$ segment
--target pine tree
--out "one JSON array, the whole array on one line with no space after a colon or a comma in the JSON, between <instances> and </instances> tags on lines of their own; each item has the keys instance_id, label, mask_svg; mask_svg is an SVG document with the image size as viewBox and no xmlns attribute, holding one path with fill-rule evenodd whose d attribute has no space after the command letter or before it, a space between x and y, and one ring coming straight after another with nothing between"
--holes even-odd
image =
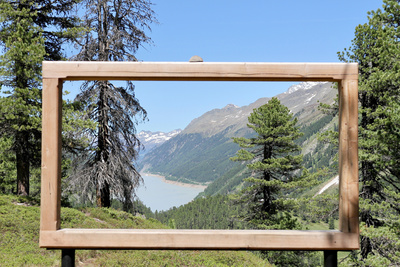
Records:
<instances>
[{"instance_id":1,"label":"pine tree","mask_svg":"<svg viewBox=\"0 0 400 267\"><path fill-rule=\"evenodd\" d=\"M399 149L400 138L399 131L400 119L398 114L400 91L400 48L399 39L400 6L399 1L384 0L383 10L370 11L367 23L357 26L351 48L339 53L339 58L346 62L357 62L359 66L359 99L360 105L359 112L360 116L359 133L360 190L361 247L360 255L353 254L352 259L360 265L377 266L395 264L399 262L400 238L398 229L399 223L400 178Z\"/></svg>"},{"instance_id":2,"label":"pine tree","mask_svg":"<svg viewBox=\"0 0 400 267\"><path fill-rule=\"evenodd\" d=\"M13 138L9 137L2 136L0 139L0 193L6 193L10 194L14 192L16 188L15 184L16 178L16 170L14 162L15 162L15 154L9 152L12 150Z\"/></svg>"},{"instance_id":3,"label":"pine tree","mask_svg":"<svg viewBox=\"0 0 400 267\"><path fill-rule=\"evenodd\" d=\"M254 110L249 117L247 126L255 131L256 136L252 138L233 138L234 142L243 148L230 160L237 161L242 161L251 162L246 166L251 172L251 177L244 179L247 185L239 194L239 201L245 204L245 211L244 220L248 222L256 228L267 229L283 229L287 227L294 227L295 221L291 219L288 213L280 213L284 208L285 204L282 198L282 189L287 189L291 187L300 180L298 173L301 171L302 155L298 154L300 147L293 142L302 135L302 134L296 126L297 120L290 112L288 108L282 105L277 98L272 98L268 103Z\"/></svg>"},{"instance_id":4,"label":"pine tree","mask_svg":"<svg viewBox=\"0 0 400 267\"><path fill-rule=\"evenodd\" d=\"M249 162L247 166L252 176L245 179L244 188L234 196L234 202L242 204L242 210L239 218L247 222L250 227L258 229L301 229L301 225L290 211L294 206L295 202L284 196L291 191L313 185L317 182L316 177L322 173L309 174L302 166L303 158L299 153L301 149L294 141L303 135L296 126L297 120L286 106L281 104L277 98L272 98L268 103L256 109L250 114L247 126L255 131L255 137L249 138L232 138L242 149L230 160ZM317 266L319 261L318 256L312 252L290 252L264 251L260 254L272 264L279 266Z\"/></svg>"},{"instance_id":5,"label":"pine tree","mask_svg":"<svg viewBox=\"0 0 400 267\"><path fill-rule=\"evenodd\" d=\"M37 164L37 154L32 151L38 148L38 143L40 139L40 126L41 98L40 86L41 76L41 62L45 54L44 40L41 34L41 29L33 24L33 20L37 13L30 10L31 3L27 1L23 1L17 6L2 0L0 4L0 21L1 25L0 34L1 41L7 51L1 57L1 81L2 87L7 89L3 92L10 96L1 98L0 111L1 136L4 138L13 137L13 143L11 149L15 154L17 174L17 193L23 195L29 195L29 181L31 164Z\"/></svg>"},{"instance_id":6,"label":"pine tree","mask_svg":"<svg viewBox=\"0 0 400 267\"><path fill-rule=\"evenodd\" d=\"M33 174L32 170L40 167L41 110L41 61L46 60L59 60L63 58L62 49L62 44L76 36L80 30L76 25L78 19L69 13L78 0L49 1L45 0L23 0L13 1L1 0L0 5L0 45L5 49L0 61L0 83L3 95L0 99L0 142L11 142L10 146L2 147L3 151L15 155L0 159L7 168L11 168L11 162L15 163L17 186L15 190L5 189L8 193L13 192L23 195L30 195L30 179ZM7 184L14 178L10 176L13 172L7 169Z\"/></svg>"},{"instance_id":7,"label":"pine tree","mask_svg":"<svg viewBox=\"0 0 400 267\"><path fill-rule=\"evenodd\" d=\"M126 86L117 86L108 81L96 81L94 82L85 82L81 89L82 93L76 98L80 101L85 101L89 110L89 117L97 122L97 130L90 133L93 142L90 149L86 153L83 165L79 167L71 178L71 185L81 191L90 200L94 191L97 207L109 207L111 203L111 195L124 202L126 210L130 208L135 187L143 180L133 165L137 155L137 151L140 146L139 140L135 136L135 125L140 117L146 119L146 112L140 104L134 93L134 86L132 82L128 82ZM150 30L150 24L156 21L153 14L150 1L146 0L118 0L114 1L104 0L85 0L86 14L84 20L85 26L90 30L82 41L82 49L75 59L86 61L136 61L134 54L142 43L151 43L150 38L146 35L145 30Z\"/></svg>"}]
</instances>

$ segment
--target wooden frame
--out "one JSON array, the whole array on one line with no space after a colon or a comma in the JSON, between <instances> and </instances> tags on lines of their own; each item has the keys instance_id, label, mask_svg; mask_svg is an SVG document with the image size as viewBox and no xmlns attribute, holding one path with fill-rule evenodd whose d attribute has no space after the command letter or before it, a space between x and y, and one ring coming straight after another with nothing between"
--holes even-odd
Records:
<instances>
[{"instance_id":1,"label":"wooden frame","mask_svg":"<svg viewBox=\"0 0 400 267\"><path fill-rule=\"evenodd\" d=\"M129 62L43 62L43 99L41 208L40 247L64 249L68 248L87 249L220 249L273 250L359 250L358 187L358 65L354 63L225 63ZM339 230L325 231L261 230L157 230L135 229L60 229L61 161L61 123L62 83L67 80L97 80L200 81L325 81L338 82L339 100Z\"/></svg>"}]
</instances>

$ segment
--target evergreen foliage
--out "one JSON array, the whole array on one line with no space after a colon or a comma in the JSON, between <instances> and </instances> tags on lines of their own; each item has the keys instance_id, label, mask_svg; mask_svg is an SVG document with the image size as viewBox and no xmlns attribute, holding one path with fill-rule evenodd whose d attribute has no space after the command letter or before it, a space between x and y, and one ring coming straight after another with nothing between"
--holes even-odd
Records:
<instances>
[{"instance_id":1,"label":"evergreen foliage","mask_svg":"<svg viewBox=\"0 0 400 267\"><path fill-rule=\"evenodd\" d=\"M326 127L332 122L334 117L330 113L317 120L307 125L303 125L300 130L304 135L299 138L295 141L297 145L302 145L310 138L317 136L317 143L315 147L312 151L308 153L303 156L303 166L312 173L320 170L326 168L330 169L332 175L337 174L337 166L336 161L338 148L335 142L327 142L321 136L326 136L326 131L322 131ZM337 123L334 123L332 131L327 131L332 134L338 132Z\"/></svg>"},{"instance_id":2,"label":"evergreen foliage","mask_svg":"<svg viewBox=\"0 0 400 267\"><path fill-rule=\"evenodd\" d=\"M301 229L302 227L299 221L290 211L296 202L289 199L289 194L300 187L309 186L315 183L317 174L311 175L302 168L303 156L298 153L302 150L294 141L303 135L296 126L297 120L287 107L283 106L277 98L272 98L268 103L254 110L248 118L247 126L256 132L256 136L251 138L240 137L232 139L243 148L230 160L248 162L247 167L251 173L251 177L244 179L245 183L243 189L233 196L234 202L242 205L239 216L243 220L252 228L261 229ZM271 263L281 266L298 265L319 266L319 258L316 253L308 252L283 252L265 251L260 253Z\"/></svg>"},{"instance_id":3,"label":"evergreen foliage","mask_svg":"<svg viewBox=\"0 0 400 267\"><path fill-rule=\"evenodd\" d=\"M316 121L306 125L303 125L300 129L300 130L303 134L302 136L295 140L295 141L299 146L309 138L320 131L322 128L332 121L333 117L332 115L326 115L328 116L324 116Z\"/></svg>"},{"instance_id":4,"label":"evergreen foliage","mask_svg":"<svg viewBox=\"0 0 400 267\"><path fill-rule=\"evenodd\" d=\"M296 216L301 219L303 224L305 225L323 222L328 223L332 220L338 220L338 207L338 193L336 189L336 192L330 193L328 192L320 195L306 196L297 199L296 204Z\"/></svg>"},{"instance_id":5,"label":"evergreen foliage","mask_svg":"<svg viewBox=\"0 0 400 267\"><path fill-rule=\"evenodd\" d=\"M399 38L400 6L399 1L383 0L383 8L368 13L368 22L362 25L357 26L351 47L338 55L341 61L348 62L357 62L359 66L359 112L360 116L359 131L360 189L361 248L360 253L353 253L349 260L360 266L393 266L399 263L400 239L398 230L400 210L398 205L400 188L399 141L399 119L398 112L400 92L400 47Z\"/></svg>"},{"instance_id":6,"label":"evergreen foliage","mask_svg":"<svg viewBox=\"0 0 400 267\"><path fill-rule=\"evenodd\" d=\"M199 194L201 196L205 196L207 195L212 196L220 194L226 195L235 192L240 186L243 182L243 179L246 178L246 169L245 171L246 165L244 164L237 164L231 168L231 169L216 180L208 185L204 191Z\"/></svg>"},{"instance_id":7,"label":"evergreen foliage","mask_svg":"<svg viewBox=\"0 0 400 267\"><path fill-rule=\"evenodd\" d=\"M0 3L0 45L5 49L0 59L0 83L3 94L0 98L0 141L1 145L0 162L0 185L2 192L9 193L15 193L23 195L39 194L41 130L41 61L46 60L63 60L62 45L65 41L70 41L78 35L81 29L76 24L78 19L70 14L77 0L49 1L34 0L2 1ZM78 114L71 103L65 102L63 108L64 133L64 138L68 136L68 142L63 146L69 150L82 141L74 139L73 132L82 121L68 120L68 116L74 116Z\"/></svg>"},{"instance_id":8,"label":"evergreen foliage","mask_svg":"<svg viewBox=\"0 0 400 267\"><path fill-rule=\"evenodd\" d=\"M44 44L44 40L41 35L41 29L33 24L33 19L36 15L36 12L31 12L28 1L23 1L18 5L14 5L3 0L0 4L0 21L1 25L0 34L1 42L6 52L1 56L0 63L1 86L8 91L3 92L8 96L0 98L0 113L1 135L4 142L12 135L12 144L9 148L10 152L15 154L15 159L17 167L17 193L23 195L29 195L29 188L30 170L32 164L37 166L40 161L38 161L39 149L40 132L41 94L40 88L41 70L41 62L45 54Z\"/></svg>"},{"instance_id":9,"label":"evergreen foliage","mask_svg":"<svg viewBox=\"0 0 400 267\"><path fill-rule=\"evenodd\" d=\"M337 151L337 145L329 143L317 136L323 135L327 128L333 126L335 132L337 132L337 123L332 123L333 117L329 115L326 116L323 116L317 120L303 125L299 131L305 134L294 141L297 145L303 146L309 142L314 142L316 143L315 147L313 146L308 153L303 156L303 161L302 166L306 168L311 173L318 173L322 169L329 169L329 175L324 174L325 177L330 177L337 174L337 167L336 163ZM243 183L243 179L246 178L246 164L235 164L228 170L221 172L219 168L215 168L214 173L221 173L219 177L208 185L204 192L200 193L200 196L208 195L229 194L239 190ZM213 158L212 162L222 160L220 157L209 156ZM250 138L256 135L253 134L249 134L245 137ZM322 178L321 173L319 173L319 178ZM203 172L209 173L208 169ZM235 144L234 150L237 149ZM294 117L299 114L298 112Z\"/></svg>"},{"instance_id":10,"label":"evergreen foliage","mask_svg":"<svg viewBox=\"0 0 400 267\"><path fill-rule=\"evenodd\" d=\"M12 148L13 138L4 136L0 140L0 192L5 193L11 193L15 192L16 171L15 164L15 154L10 152Z\"/></svg>"},{"instance_id":11,"label":"evergreen foliage","mask_svg":"<svg viewBox=\"0 0 400 267\"><path fill-rule=\"evenodd\" d=\"M134 190L142 180L133 163L136 158L140 144L135 135L135 125L140 118L146 119L146 112L140 104L134 93L134 84L128 81L126 86L117 86L108 81L84 82L81 88L82 92L77 96L77 100L84 102L89 118L97 122L97 130L88 131L91 142L89 148L77 160L76 169L70 178L71 190L82 193L83 200L95 201L98 207L111 207L111 196L123 201L126 210L131 208ZM134 1L122 0L113 1L105 0L83 0L85 10L84 23L88 30L81 40L81 49L75 59L85 61L136 61L134 54L142 43L151 43L150 38L146 35L145 30L150 30L150 24L156 22L151 6L151 2L147 0L138 0Z\"/></svg>"},{"instance_id":12,"label":"evergreen foliage","mask_svg":"<svg viewBox=\"0 0 400 267\"><path fill-rule=\"evenodd\" d=\"M293 155L293 153L300 151L300 147L293 142L302 135L296 125L298 119L292 119L293 116L287 107L283 106L277 98L273 98L266 104L256 109L250 114L248 127L254 130L258 136L251 138L233 138L234 142L238 144L243 148L230 160L250 162L247 167L251 172L251 177L245 179L246 186L237 196L239 202L244 204L244 210L243 219L255 228L268 229L283 229L288 226L294 228L293 221L288 213L283 213L287 220L283 219L280 211L284 210L285 203L281 197L282 190L291 188L301 180L297 172L301 169L302 155ZM289 224L284 226L281 223L285 221Z\"/></svg>"},{"instance_id":13,"label":"evergreen foliage","mask_svg":"<svg viewBox=\"0 0 400 267\"><path fill-rule=\"evenodd\" d=\"M154 214L154 218L167 225L172 224L174 225L176 229L242 229L245 227L245 223L239 221L235 218L238 216L240 207L231 204L227 195L217 195L213 196L208 196L196 199L180 207L174 207L167 211L157 212Z\"/></svg>"},{"instance_id":14,"label":"evergreen foliage","mask_svg":"<svg viewBox=\"0 0 400 267\"><path fill-rule=\"evenodd\" d=\"M76 35L75 27L76 17L69 16L69 12L76 1L62 1L58 4L46 1L37 1L21 0L19 1L0 1L0 42L5 51L0 60L0 71L2 91L4 95L0 99L0 134L1 142L7 145L1 147L3 153L1 161L3 166L4 180L6 184L2 188L4 192L30 195L30 181L35 171L40 165L41 112L41 62L45 59L62 59L61 43ZM17 186L13 188L9 185L16 179ZM11 170L14 163L16 172Z\"/></svg>"}]
</instances>

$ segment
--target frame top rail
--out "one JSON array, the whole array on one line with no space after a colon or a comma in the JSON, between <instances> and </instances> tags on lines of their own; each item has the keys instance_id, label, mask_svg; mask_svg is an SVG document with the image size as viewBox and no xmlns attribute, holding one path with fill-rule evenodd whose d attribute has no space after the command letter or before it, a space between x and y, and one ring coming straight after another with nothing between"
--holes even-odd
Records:
<instances>
[{"instance_id":1,"label":"frame top rail","mask_svg":"<svg viewBox=\"0 0 400 267\"><path fill-rule=\"evenodd\" d=\"M103 62L71 61L61 62L43 61L43 78L48 79L77 80L136 80L159 81L325 81L358 80L358 63L274 63L252 62L230 62L226 63L218 62Z\"/></svg>"}]
</instances>

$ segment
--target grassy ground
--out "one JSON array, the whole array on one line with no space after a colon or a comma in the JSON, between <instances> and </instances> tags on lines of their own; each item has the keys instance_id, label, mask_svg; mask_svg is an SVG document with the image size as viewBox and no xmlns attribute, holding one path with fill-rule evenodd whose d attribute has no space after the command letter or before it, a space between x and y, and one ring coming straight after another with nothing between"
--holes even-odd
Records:
<instances>
[{"instance_id":1,"label":"grassy ground","mask_svg":"<svg viewBox=\"0 0 400 267\"><path fill-rule=\"evenodd\" d=\"M60 266L61 250L48 250L39 248L38 244L39 236L39 228L40 208L35 200L16 196L0 195L0 266ZM143 250L137 251L127 250L123 251L111 250L76 250L76 266L271 266L250 252L222 251L149 251ZM147 220L124 212L111 209L88 208L80 210L68 208L61 209L62 228L148 228L159 229L167 227L154 219Z\"/></svg>"}]
</instances>

